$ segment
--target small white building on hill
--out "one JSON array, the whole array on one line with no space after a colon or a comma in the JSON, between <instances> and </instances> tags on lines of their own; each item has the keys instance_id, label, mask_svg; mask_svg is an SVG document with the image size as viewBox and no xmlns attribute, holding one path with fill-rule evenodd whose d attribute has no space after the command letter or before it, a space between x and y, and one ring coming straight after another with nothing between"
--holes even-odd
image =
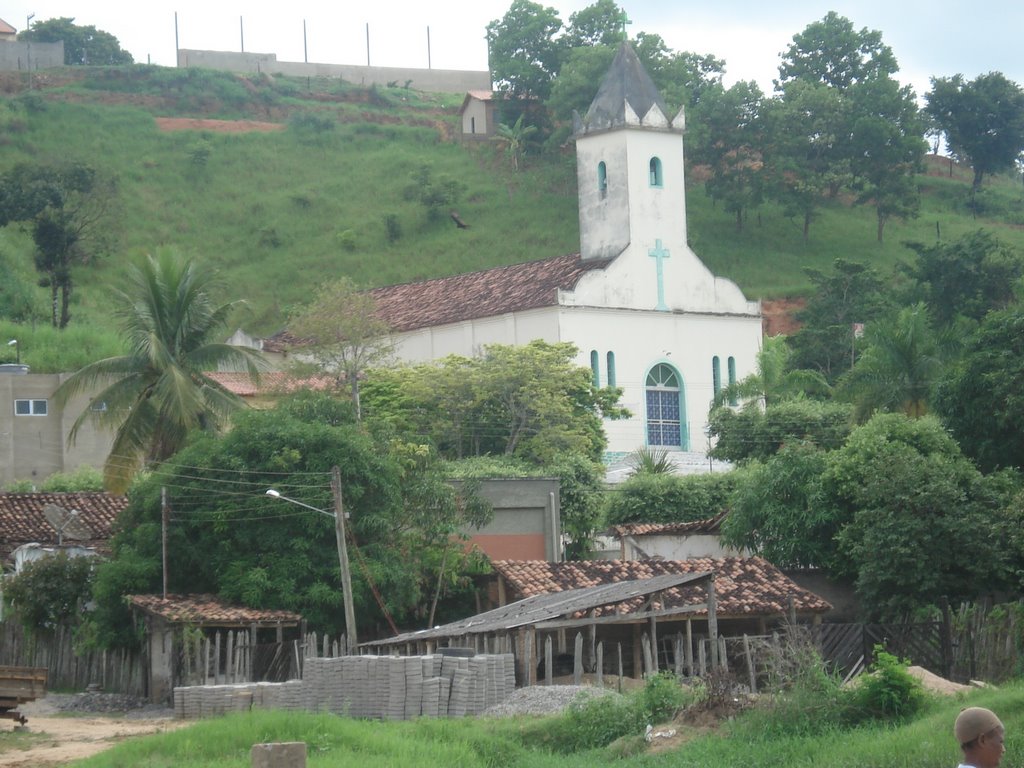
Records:
<instances>
[{"instance_id":1,"label":"small white building on hill","mask_svg":"<svg viewBox=\"0 0 1024 768\"><path fill-rule=\"evenodd\" d=\"M450 277L372 290L380 314L395 330L399 358L412 362L433 361L451 354L473 356L486 344L524 344L534 339L574 343L580 350L579 363L592 367L595 383L623 388L622 404L633 413L632 419L606 422L610 454L621 454L645 445L679 451L704 450L707 417L716 389L753 371L762 336L760 302L749 302L734 282L714 276L687 245L682 112L670 118L660 95L630 45L623 43L586 115L575 124L581 242L580 253L538 259L524 244L524 263Z\"/></svg>"}]
</instances>

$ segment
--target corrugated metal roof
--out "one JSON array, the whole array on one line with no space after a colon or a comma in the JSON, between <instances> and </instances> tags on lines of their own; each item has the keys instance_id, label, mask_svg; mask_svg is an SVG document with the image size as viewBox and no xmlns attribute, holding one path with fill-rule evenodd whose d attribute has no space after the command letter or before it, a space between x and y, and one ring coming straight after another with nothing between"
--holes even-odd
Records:
<instances>
[{"instance_id":1,"label":"corrugated metal roof","mask_svg":"<svg viewBox=\"0 0 1024 768\"><path fill-rule=\"evenodd\" d=\"M571 616L607 606L625 606L636 599L707 578L710 574L706 572L656 576L651 578L626 581L532 596L466 619L430 629L407 633L395 637L360 644L366 646L388 645L421 640L504 631ZM621 613L624 620L629 620L629 611L611 611Z\"/></svg>"}]
</instances>

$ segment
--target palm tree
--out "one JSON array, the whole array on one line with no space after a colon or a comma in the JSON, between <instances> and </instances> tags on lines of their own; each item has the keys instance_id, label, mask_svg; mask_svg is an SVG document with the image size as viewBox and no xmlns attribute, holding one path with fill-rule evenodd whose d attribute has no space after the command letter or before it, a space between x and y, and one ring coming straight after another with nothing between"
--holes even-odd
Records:
<instances>
[{"instance_id":1,"label":"palm tree","mask_svg":"<svg viewBox=\"0 0 1024 768\"><path fill-rule=\"evenodd\" d=\"M221 328L238 302L215 305L210 292L215 284L211 274L198 268L192 261L179 258L172 250L163 249L130 272L129 291L115 293L116 311L128 348L128 354L96 361L73 374L54 394L61 405L78 393L95 391L97 386L106 385L93 399L106 405L102 413L89 408L76 419L68 436L71 443L89 416L115 427L115 438L104 468L104 485L113 492L123 492L135 472L144 464L164 460L181 448L191 429L218 430L231 412L245 403L203 373L223 366L244 370L254 377L267 364L257 351L209 341L215 332Z\"/></svg>"},{"instance_id":2,"label":"palm tree","mask_svg":"<svg viewBox=\"0 0 1024 768\"><path fill-rule=\"evenodd\" d=\"M538 130L536 126L526 125L523 122L524 115L522 113L511 127L503 123L499 125L494 140L504 144L506 148L506 153L512 162L514 171L518 172L525 157L528 139Z\"/></svg>"},{"instance_id":3,"label":"palm tree","mask_svg":"<svg viewBox=\"0 0 1024 768\"><path fill-rule=\"evenodd\" d=\"M715 395L714 405L735 404L740 400L757 401L764 407L783 401L796 399L808 395L823 395L828 393L830 388L825 378L817 371L789 368L792 351L787 342L784 334L764 338L762 349L756 354L755 371L741 380L724 387Z\"/></svg>"},{"instance_id":4,"label":"palm tree","mask_svg":"<svg viewBox=\"0 0 1024 768\"><path fill-rule=\"evenodd\" d=\"M929 399L935 382L954 349L952 334L936 334L932 328L927 307L923 302L902 309L891 321L872 324L865 334L866 348L852 369L840 380L839 394L854 403L856 419L865 421L877 410L902 412L915 419L923 416L929 411Z\"/></svg>"}]
</instances>

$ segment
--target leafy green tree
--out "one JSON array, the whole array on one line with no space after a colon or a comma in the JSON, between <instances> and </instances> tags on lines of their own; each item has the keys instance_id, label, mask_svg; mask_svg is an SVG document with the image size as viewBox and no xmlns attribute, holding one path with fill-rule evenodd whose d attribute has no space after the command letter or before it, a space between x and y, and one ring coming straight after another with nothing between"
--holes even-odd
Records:
<instances>
[{"instance_id":1,"label":"leafy green tree","mask_svg":"<svg viewBox=\"0 0 1024 768\"><path fill-rule=\"evenodd\" d=\"M34 266L42 276L42 283L51 289L51 321L54 327L65 328L71 319L70 300L73 286L72 267L77 264L85 264L109 247L109 237L113 228L111 219L116 190L114 182L98 173L93 167L80 163L69 162L59 165L19 165L0 177L0 227L16 222L28 224L35 246Z\"/></svg>"},{"instance_id":2,"label":"leafy green tree","mask_svg":"<svg viewBox=\"0 0 1024 768\"><path fill-rule=\"evenodd\" d=\"M334 524L328 517L265 496L267 487L326 511L332 508L329 473L332 466L340 467L344 508L348 512L354 600L358 624L370 634L384 621L374 590L396 621L408 626L423 625L440 576L458 574L453 590L465 589L467 569L474 568L474 558L450 542L459 526L485 523L490 509L470 491L461 494L439 473L434 454L428 448L372 432L354 422L351 405L326 395L307 393L285 400L272 410L241 412L225 435L204 434L136 485L113 545L113 559L99 569L96 640L103 645L132 643L131 622L123 606L123 594L154 591L160 584L161 487L167 487L172 515L168 530L169 588L173 591L209 591L227 600L255 607L288 609L302 613L312 627L331 632L343 630L342 600Z\"/></svg>"},{"instance_id":3,"label":"leafy green tree","mask_svg":"<svg viewBox=\"0 0 1024 768\"><path fill-rule=\"evenodd\" d=\"M872 79L889 77L898 71L897 62L889 46L882 43L881 32L864 28L858 31L848 19L831 10L822 20L811 23L800 33L794 35L793 41L783 54L779 69L780 79L776 86L785 89L786 85L796 80L817 83L833 88L845 89L857 83Z\"/></svg>"},{"instance_id":4,"label":"leafy green tree","mask_svg":"<svg viewBox=\"0 0 1024 768\"><path fill-rule=\"evenodd\" d=\"M877 411L899 412L916 419L928 413L931 394L950 354L951 340L933 330L927 308L922 302L900 310L895 316L868 325L865 332L865 349L853 367L839 382L838 395L853 402L857 419L863 422Z\"/></svg>"},{"instance_id":5,"label":"leafy green tree","mask_svg":"<svg viewBox=\"0 0 1024 768\"><path fill-rule=\"evenodd\" d=\"M26 564L18 574L5 578L3 598L14 610L19 620L30 634L50 635L60 626L77 625L89 597L94 573L94 559L89 557L70 557L63 551Z\"/></svg>"},{"instance_id":6,"label":"leafy green tree","mask_svg":"<svg viewBox=\"0 0 1024 768\"><path fill-rule=\"evenodd\" d=\"M917 256L910 264L901 264L901 271L914 282L914 298L927 304L938 325L949 325L959 316L979 321L990 311L1005 308L1015 300L1015 287L1024 273L1024 259L1018 251L991 233L980 229L952 241L932 244L906 243Z\"/></svg>"},{"instance_id":7,"label":"leafy green tree","mask_svg":"<svg viewBox=\"0 0 1024 768\"><path fill-rule=\"evenodd\" d=\"M972 187L972 196L980 187L985 175L1011 169L1024 149L1024 93L1018 84L1007 79L1001 72L990 72L967 82L961 73L949 78L931 78L932 90L924 96L927 103L926 110L945 135L948 148L954 157L970 164L974 172Z\"/></svg>"},{"instance_id":8,"label":"leafy green tree","mask_svg":"<svg viewBox=\"0 0 1024 768\"><path fill-rule=\"evenodd\" d=\"M888 304L885 285L876 270L863 264L837 259L830 274L808 268L804 270L812 286L811 294L805 306L795 316L802 328L786 339L794 352L790 362L793 367L811 369L820 372L830 384L834 384L840 375L852 366L855 353L855 327L872 321L883 314Z\"/></svg>"},{"instance_id":9,"label":"leafy green tree","mask_svg":"<svg viewBox=\"0 0 1024 768\"><path fill-rule=\"evenodd\" d=\"M37 22L28 29L18 34L18 40L30 42L64 42L65 65L89 65L100 66L130 64L134 61L132 55L121 47L117 37L92 25L83 26L74 24L74 18L60 17Z\"/></svg>"},{"instance_id":10,"label":"leafy green tree","mask_svg":"<svg viewBox=\"0 0 1024 768\"><path fill-rule=\"evenodd\" d=\"M777 403L763 410L753 403L738 411L728 408L715 408L711 414L709 424L711 436L717 440L710 454L715 458L735 462L753 460L766 461L789 443L810 444L826 451L841 447L853 427L852 406L842 403L802 399Z\"/></svg>"},{"instance_id":11,"label":"leafy green tree","mask_svg":"<svg viewBox=\"0 0 1024 768\"><path fill-rule=\"evenodd\" d=\"M782 334L764 338L762 348L757 354L755 360L755 371L734 384L723 387L715 397L715 405L734 404L741 400L752 400L762 406L767 407L784 400L799 398L809 395L823 395L828 393L829 387L823 376L815 371L790 368L792 352L786 342L786 337Z\"/></svg>"},{"instance_id":12,"label":"leafy green tree","mask_svg":"<svg viewBox=\"0 0 1024 768\"><path fill-rule=\"evenodd\" d=\"M1017 304L1006 309L986 315L976 332L966 343L964 356L944 374L934 395L934 407L967 455L974 459L983 471L989 472L1001 467L1024 469L1024 306Z\"/></svg>"},{"instance_id":13,"label":"leafy green tree","mask_svg":"<svg viewBox=\"0 0 1024 768\"><path fill-rule=\"evenodd\" d=\"M625 11L613 0L597 0L593 4L571 14L562 42L568 48L599 46L617 46L624 38L624 30Z\"/></svg>"},{"instance_id":14,"label":"leafy green tree","mask_svg":"<svg viewBox=\"0 0 1024 768\"><path fill-rule=\"evenodd\" d=\"M360 291L349 278L341 278L318 289L309 305L298 311L289 325L290 332L302 341L300 350L311 355L318 369L334 377L338 388L348 387L357 419L361 417L360 392L360 378L368 368L389 358L393 348L387 323L377 316L375 302L371 293Z\"/></svg>"},{"instance_id":15,"label":"leafy green tree","mask_svg":"<svg viewBox=\"0 0 1024 768\"><path fill-rule=\"evenodd\" d=\"M729 501L730 512L722 524L722 542L737 549L744 548L780 567L829 567L835 559L835 536L841 524L834 511L821 505L819 480L827 465L827 452L809 442L793 441L782 445L776 453L763 460L756 460L736 472L735 490Z\"/></svg>"},{"instance_id":16,"label":"leafy green tree","mask_svg":"<svg viewBox=\"0 0 1024 768\"><path fill-rule=\"evenodd\" d=\"M851 126L850 104L840 91L817 83L795 80L788 84L783 95L769 103L765 112L767 137L764 148L767 188L773 197L781 204L786 215L800 219L804 241L808 239L811 224L828 197L833 198L850 179L849 137Z\"/></svg>"},{"instance_id":17,"label":"leafy green tree","mask_svg":"<svg viewBox=\"0 0 1024 768\"><path fill-rule=\"evenodd\" d=\"M130 272L128 291L115 291L116 309L129 353L92 362L69 377L54 394L62 405L79 393L97 391L94 398L107 404L106 412L87 410L77 417L68 436L72 443L85 420L91 417L116 428L114 440L104 467L104 482L109 491L123 492L134 473L143 465L164 460L180 449L191 431L218 431L230 413L244 405L243 401L204 374L225 365L243 369L255 376L264 363L258 352L212 341L238 303L214 304L212 293L216 286L210 274L165 248Z\"/></svg>"},{"instance_id":18,"label":"leafy green tree","mask_svg":"<svg viewBox=\"0 0 1024 768\"><path fill-rule=\"evenodd\" d=\"M565 134L567 137L574 110L581 115L585 114L596 94L598 84L613 62L617 48L610 45L595 45L568 49L558 75L552 84L550 95L544 104L555 121L566 124Z\"/></svg>"},{"instance_id":19,"label":"leafy green tree","mask_svg":"<svg viewBox=\"0 0 1024 768\"><path fill-rule=\"evenodd\" d=\"M709 166L712 174L705 184L708 193L715 201L721 201L726 212L734 214L736 231L742 231L746 211L759 205L763 198L763 173L762 148L764 139L761 115L764 97L756 83L740 81L726 90L709 90L706 94L700 110L700 125L709 137L691 150L691 157Z\"/></svg>"},{"instance_id":20,"label":"leafy green tree","mask_svg":"<svg viewBox=\"0 0 1024 768\"><path fill-rule=\"evenodd\" d=\"M894 618L920 607L935 604L942 595L954 600L969 599L1006 587L1012 582L1011 566L1018 556L1005 545L1022 521L1006 510L1013 484L998 476L983 477L934 417L913 420L902 414L881 414L853 432L845 446L829 455L827 468L821 477L821 508L844 525L836 538L838 549L834 572L854 577L865 611L875 617Z\"/></svg>"},{"instance_id":21,"label":"leafy green tree","mask_svg":"<svg viewBox=\"0 0 1024 768\"><path fill-rule=\"evenodd\" d=\"M543 101L549 96L552 80L560 69L564 47L558 36L563 24L555 8L543 6L530 0L513 0L512 5L502 18L491 21L486 29L492 75L498 89L509 98L517 100L536 99Z\"/></svg>"},{"instance_id":22,"label":"leafy green tree","mask_svg":"<svg viewBox=\"0 0 1024 768\"><path fill-rule=\"evenodd\" d=\"M850 144L853 187L858 192L857 203L874 205L877 223L876 239L881 244L886 223L894 217L904 220L917 216L920 200L915 178L922 166L926 145L922 138L925 128L918 109L914 93L909 86L901 86L891 77L877 77L860 82L850 90L855 118L852 126Z\"/></svg>"},{"instance_id":23,"label":"leafy green tree","mask_svg":"<svg viewBox=\"0 0 1024 768\"><path fill-rule=\"evenodd\" d=\"M431 166L425 162L410 174L410 182L403 193L406 200L419 202L423 208L429 222L437 222L448 216L450 207L456 203L464 192L465 186L462 182L444 174L435 175ZM393 242L400 237L401 229L399 224L392 237L392 226L386 222L389 242Z\"/></svg>"},{"instance_id":24,"label":"leafy green tree","mask_svg":"<svg viewBox=\"0 0 1024 768\"><path fill-rule=\"evenodd\" d=\"M577 349L571 344L534 341L524 346L488 345L477 359L452 356L438 362L391 370L377 369L369 372L362 390L367 413L394 424L397 429L426 437L447 457L503 455L519 457L538 464L548 463L564 453L579 453L599 460L606 445L602 418L622 418L626 413L617 403L622 391L616 388L594 388L590 369L576 365Z\"/></svg>"}]
</instances>

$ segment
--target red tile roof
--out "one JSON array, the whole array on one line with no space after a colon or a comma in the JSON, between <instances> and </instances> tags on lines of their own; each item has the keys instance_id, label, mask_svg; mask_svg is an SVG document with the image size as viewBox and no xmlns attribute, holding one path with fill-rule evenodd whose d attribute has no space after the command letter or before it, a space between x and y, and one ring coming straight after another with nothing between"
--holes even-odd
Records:
<instances>
[{"instance_id":1,"label":"red tile roof","mask_svg":"<svg viewBox=\"0 0 1024 768\"><path fill-rule=\"evenodd\" d=\"M133 595L128 597L131 605L147 613L161 617L171 623L185 624L248 627L253 624L262 625L295 625L301 621L301 615L289 611L251 608L228 604L211 594L194 594L192 595L169 595L165 601L160 595Z\"/></svg>"},{"instance_id":2,"label":"red tile roof","mask_svg":"<svg viewBox=\"0 0 1024 768\"><path fill-rule=\"evenodd\" d=\"M831 609L831 605L819 596L799 586L767 561L759 557L732 558L698 558L682 561L660 560L595 560L554 563L542 561L493 561L493 569L507 581L509 601L531 596L669 574L682 574L712 571L716 573L715 587L718 617L744 617L781 614L788 610L790 595L797 613L822 613ZM664 594L665 608L703 603L706 599L702 587L683 587L667 590ZM605 613L630 612L639 608L641 601L633 601L627 605L603 609Z\"/></svg>"},{"instance_id":3,"label":"red tile roof","mask_svg":"<svg viewBox=\"0 0 1024 768\"><path fill-rule=\"evenodd\" d=\"M56 545L58 537L57 531L47 520L44 514L44 508L51 503L67 511L76 510L80 513L75 524L82 525L93 535L89 538L75 539L74 543L104 551L112 533L112 528L117 515L127 507L128 502L125 496L116 496L101 492L88 493L0 493L0 559L6 560L14 549L23 544L33 542L45 545ZM65 535L65 543L72 543L69 536Z\"/></svg>"},{"instance_id":4,"label":"red tile roof","mask_svg":"<svg viewBox=\"0 0 1024 768\"><path fill-rule=\"evenodd\" d=\"M11 35L16 34L17 30L12 26L8 23L1 19L0 20L0 34L5 35Z\"/></svg>"},{"instance_id":5,"label":"red tile roof","mask_svg":"<svg viewBox=\"0 0 1024 768\"><path fill-rule=\"evenodd\" d=\"M612 530L617 537L658 535L671 536L683 536L699 534L720 534L721 524L728 512L723 512L712 518L696 521L669 523L632 523L613 526Z\"/></svg>"},{"instance_id":6,"label":"red tile roof","mask_svg":"<svg viewBox=\"0 0 1024 768\"><path fill-rule=\"evenodd\" d=\"M287 394L303 389L322 390L331 389L334 385L333 380L325 376L317 376L301 378L282 371L269 371L260 374L258 384L249 374L242 372L207 372L205 375L217 382L234 394L244 397L250 397L266 394Z\"/></svg>"},{"instance_id":7,"label":"red tile roof","mask_svg":"<svg viewBox=\"0 0 1024 768\"><path fill-rule=\"evenodd\" d=\"M604 269L609 260L582 263L579 253L556 257L419 282L382 287L368 291L376 301L377 313L394 330L400 332L555 305L559 290L572 290L583 275L592 269Z\"/></svg>"}]
</instances>

